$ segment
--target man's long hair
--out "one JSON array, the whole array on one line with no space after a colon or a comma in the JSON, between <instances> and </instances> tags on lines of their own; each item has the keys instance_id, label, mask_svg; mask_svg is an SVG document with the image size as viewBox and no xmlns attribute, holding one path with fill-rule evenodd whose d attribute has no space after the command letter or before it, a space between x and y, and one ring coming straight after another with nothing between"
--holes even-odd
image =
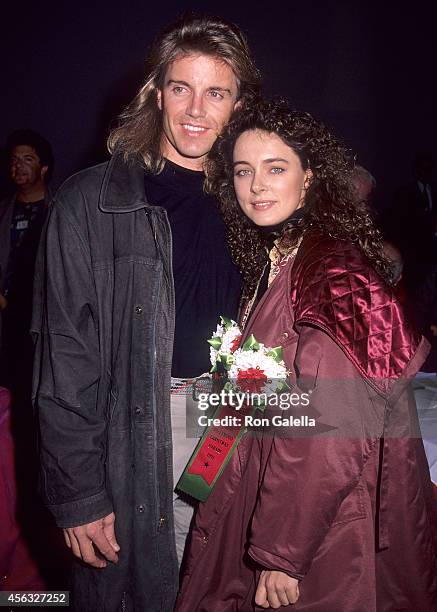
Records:
<instances>
[{"instance_id":1,"label":"man's long hair","mask_svg":"<svg viewBox=\"0 0 437 612\"><path fill-rule=\"evenodd\" d=\"M382 236L368 211L358 209L354 204L354 194L351 187L351 177L352 161L347 150L330 132L325 126L307 113L293 110L282 100L265 101L260 100L235 115L216 142L209 156L206 167L208 189L219 199L222 213L228 229L228 240L233 259L240 269L244 278L246 298L252 296L268 258L265 236L243 213L237 201L233 183L234 172L233 163L233 152L236 141L241 134L249 130L258 130L279 136L294 152L300 159L303 170L312 169L312 178L307 189L301 222L297 226L292 223L283 226L279 236L281 246L288 249L297 245L300 238L306 231L315 230L337 239L351 241L357 244L373 266L387 282L392 283L392 273L390 264L384 255L382 245Z\"/></svg>"},{"instance_id":2,"label":"man's long hair","mask_svg":"<svg viewBox=\"0 0 437 612\"><path fill-rule=\"evenodd\" d=\"M162 171L163 161L160 149L162 134L162 114L157 103L157 90L163 87L166 73L169 66L174 60L184 54L200 53L223 60L231 67L237 79L239 88L239 97L242 107L250 99L259 94L260 84L260 75L253 61L245 36L237 26L218 18L188 16L181 19L158 36L152 44L146 63L146 80L133 100L120 115L117 126L111 131L108 140L108 149L112 153L116 150L122 153L125 160L136 159L142 162L148 171L155 173Z\"/></svg>"}]
</instances>

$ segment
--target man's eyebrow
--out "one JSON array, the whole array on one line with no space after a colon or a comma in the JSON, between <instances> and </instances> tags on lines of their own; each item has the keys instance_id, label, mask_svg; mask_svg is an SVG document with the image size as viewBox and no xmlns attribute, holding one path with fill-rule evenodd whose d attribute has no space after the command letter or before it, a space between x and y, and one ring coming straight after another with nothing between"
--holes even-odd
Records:
<instances>
[{"instance_id":1,"label":"man's eyebrow","mask_svg":"<svg viewBox=\"0 0 437 612\"><path fill-rule=\"evenodd\" d=\"M186 82L182 80L169 79L166 84L167 84L167 86L172 84L181 85L185 86L189 88L190 87L189 83Z\"/></svg>"},{"instance_id":2,"label":"man's eyebrow","mask_svg":"<svg viewBox=\"0 0 437 612\"><path fill-rule=\"evenodd\" d=\"M229 93L231 95L232 93L230 89L228 88L223 87L219 86L212 86L207 89L210 90Z\"/></svg>"},{"instance_id":3,"label":"man's eyebrow","mask_svg":"<svg viewBox=\"0 0 437 612\"><path fill-rule=\"evenodd\" d=\"M283 158L268 158L264 160L263 161L262 159L263 163L270 163L281 162L289 164L289 161ZM239 164L245 164L250 165L249 162L242 160L237 160L239 161L234 161L233 164L235 166Z\"/></svg>"},{"instance_id":4,"label":"man's eyebrow","mask_svg":"<svg viewBox=\"0 0 437 612\"><path fill-rule=\"evenodd\" d=\"M182 80L170 79L169 79L166 84L168 86L173 84L178 85L182 85L188 88L191 88L191 85L187 82ZM231 90L228 88L223 87L219 86L211 86L207 88L210 92L211 90L215 91L218 91L227 93L232 94Z\"/></svg>"}]
</instances>

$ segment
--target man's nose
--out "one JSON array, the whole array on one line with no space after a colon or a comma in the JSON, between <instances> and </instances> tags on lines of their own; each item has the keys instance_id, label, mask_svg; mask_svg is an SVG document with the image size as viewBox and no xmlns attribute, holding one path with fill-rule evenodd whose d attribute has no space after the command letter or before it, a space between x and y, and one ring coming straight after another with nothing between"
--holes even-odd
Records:
<instances>
[{"instance_id":1,"label":"man's nose","mask_svg":"<svg viewBox=\"0 0 437 612\"><path fill-rule=\"evenodd\" d=\"M204 99L202 95L193 93L190 99L189 104L186 111L187 115L196 118L205 116Z\"/></svg>"}]
</instances>

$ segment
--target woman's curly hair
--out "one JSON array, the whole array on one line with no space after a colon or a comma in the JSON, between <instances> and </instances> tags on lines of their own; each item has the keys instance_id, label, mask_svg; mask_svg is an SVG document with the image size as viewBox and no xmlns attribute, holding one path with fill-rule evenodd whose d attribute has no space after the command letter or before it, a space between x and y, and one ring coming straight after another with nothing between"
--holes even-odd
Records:
<instances>
[{"instance_id":1,"label":"woman's curly hair","mask_svg":"<svg viewBox=\"0 0 437 612\"><path fill-rule=\"evenodd\" d=\"M281 245L291 249L306 231L315 229L333 238L355 242L388 284L392 282L390 263L383 254L382 236L369 213L356 207L351 182L351 172L353 165L347 151L325 127L308 113L290 110L286 102L280 99L270 101L259 100L236 114L216 142L206 166L207 190L217 196L228 230L228 240L232 256L243 275L246 297L253 295L268 257L265 235L242 212L237 201L233 185L234 172L233 163L233 151L236 140L244 131L257 130L277 134L298 156L304 170L311 169L312 177L306 192L302 218L298 224L285 224L279 236Z\"/></svg>"}]
</instances>

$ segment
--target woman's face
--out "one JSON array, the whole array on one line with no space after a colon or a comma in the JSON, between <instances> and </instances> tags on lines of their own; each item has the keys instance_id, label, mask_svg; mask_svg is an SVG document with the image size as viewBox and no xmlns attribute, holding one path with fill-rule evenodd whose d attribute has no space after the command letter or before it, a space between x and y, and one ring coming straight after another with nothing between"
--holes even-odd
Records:
<instances>
[{"instance_id":1,"label":"woman's face","mask_svg":"<svg viewBox=\"0 0 437 612\"><path fill-rule=\"evenodd\" d=\"M309 180L312 175L311 170L304 171L299 158L291 148L275 133L270 133L259 130L250 130L241 134L235 143L233 155L234 167L234 185L236 196L242 210L256 225L263 226L275 225L285 220L297 209L303 206L306 188Z\"/></svg>"}]
</instances>

